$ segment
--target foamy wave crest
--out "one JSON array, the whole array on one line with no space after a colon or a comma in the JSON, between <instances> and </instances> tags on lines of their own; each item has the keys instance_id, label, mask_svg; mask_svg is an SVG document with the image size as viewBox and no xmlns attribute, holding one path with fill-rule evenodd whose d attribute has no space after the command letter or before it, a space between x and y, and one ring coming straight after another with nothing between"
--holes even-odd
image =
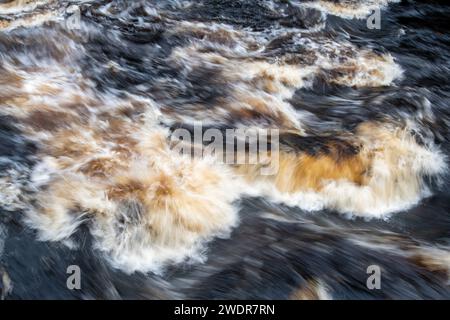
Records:
<instances>
[{"instance_id":1,"label":"foamy wave crest","mask_svg":"<svg viewBox=\"0 0 450 320\"><path fill-rule=\"evenodd\" d=\"M306 37L297 37L295 40L297 44L304 48L306 47L314 62L313 66L316 67L317 73L321 72L325 72L325 80L331 83L352 87L375 87L392 85L397 80L401 80L403 76L403 71L390 54L379 54L367 49L358 49L351 43L344 41L337 42L319 38L313 40Z\"/></svg>"},{"instance_id":2,"label":"foamy wave crest","mask_svg":"<svg viewBox=\"0 0 450 320\"><path fill-rule=\"evenodd\" d=\"M356 138L357 148L347 154L342 147L330 144L330 152L312 156L304 153L290 152L280 152L279 169L276 175L269 177L258 176L257 171L246 166L237 169L240 174L256 185L257 192L252 192L251 195L262 195L291 206L298 206L309 211L332 209L342 213L375 218L380 218L397 211L408 209L430 194L427 187L428 178L438 178L447 172L445 157L433 147L422 146L417 143L407 130L373 123L364 123L357 129Z\"/></svg>"},{"instance_id":3,"label":"foamy wave crest","mask_svg":"<svg viewBox=\"0 0 450 320\"><path fill-rule=\"evenodd\" d=\"M205 241L217 236L226 236L238 220L235 207L233 203L237 195L226 169L217 167L208 159L192 160L169 149L164 130L144 129L132 135L136 138L135 151L123 157L98 153L94 150L85 154L80 166L74 163L72 167L63 156L46 159L45 172L52 172L48 180L36 179L44 188L38 187L37 206L29 211L29 221L32 226L38 229L42 240L63 240L69 238L82 223L87 223L96 240L96 245L114 265L129 272L138 271L160 272L167 263L177 263L190 258L198 261L202 259L201 250ZM92 136L76 137L81 145L88 144ZM73 142L75 137L70 138Z\"/></svg>"},{"instance_id":4,"label":"foamy wave crest","mask_svg":"<svg viewBox=\"0 0 450 320\"><path fill-rule=\"evenodd\" d=\"M313 0L311 1L303 2L299 5L306 7L320 10L326 13L348 19L363 19L370 15L375 9L382 9L389 5L389 3L395 3L401 1L399 0L330 0Z\"/></svg>"},{"instance_id":5,"label":"foamy wave crest","mask_svg":"<svg viewBox=\"0 0 450 320\"><path fill-rule=\"evenodd\" d=\"M6 3L0 5L0 31L7 32L20 27L28 28L37 27L51 21L62 21L66 4L62 2L50 0L40 1L17 0Z\"/></svg>"},{"instance_id":6,"label":"foamy wave crest","mask_svg":"<svg viewBox=\"0 0 450 320\"><path fill-rule=\"evenodd\" d=\"M169 131L158 125L159 110L151 99L132 96L120 98L111 93L97 94L92 83L84 79L76 65L70 64L62 65L56 60L32 61L24 59L22 67L32 64L39 67L30 68L27 72L14 70L6 65L2 71L11 81L5 82L3 97L6 113L21 120L20 127L24 135L34 141L38 148L37 157L42 160L32 170L28 188L32 192L18 202L27 213L26 223L38 230L40 239L46 241L67 241L81 225L87 225L96 240L95 245L113 265L128 272L140 271L160 273L167 264L185 261L201 261L204 257L204 244L214 237L225 237L238 222L237 211L234 202L239 196L228 169L215 164L211 158L195 159L179 154L170 148ZM5 191L5 203L15 204L21 191L6 181L0 185ZM79 54L70 50L65 50L65 58Z\"/></svg>"},{"instance_id":7,"label":"foamy wave crest","mask_svg":"<svg viewBox=\"0 0 450 320\"><path fill-rule=\"evenodd\" d=\"M345 41L337 42L326 39L312 39L308 37L290 35L289 37L302 51L301 55L287 54L276 59L262 58L255 61L253 56L259 54L248 50L253 42L249 40L250 35L239 38L236 31L229 31L223 33L231 42L236 41L235 45L226 47L213 42L203 40L186 47L181 47L174 50L169 58L171 64L180 68L182 74L188 75L205 70L220 74L224 84L222 90L227 93L227 97L223 97L211 105L193 104L183 104L182 112L176 113L168 108L162 111L180 122L190 122L200 120L207 124L222 123L230 119L238 119L242 123L249 125L271 126L303 132L302 112L294 109L289 101L297 90L311 87L314 81L319 77L329 83L357 88L387 86L402 78L403 71L390 54L380 55L366 49L362 50ZM266 42L258 51L268 50L270 43ZM259 39L260 43L265 41Z\"/></svg>"},{"instance_id":8,"label":"foamy wave crest","mask_svg":"<svg viewBox=\"0 0 450 320\"><path fill-rule=\"evenodd\" d=\"M14 14L28 12L35 10L35 9L48 4L55 2L54 0L11 0L13 1L8 1L5 3L0 3L0 14Z\"/></svg>"}]
</instances>

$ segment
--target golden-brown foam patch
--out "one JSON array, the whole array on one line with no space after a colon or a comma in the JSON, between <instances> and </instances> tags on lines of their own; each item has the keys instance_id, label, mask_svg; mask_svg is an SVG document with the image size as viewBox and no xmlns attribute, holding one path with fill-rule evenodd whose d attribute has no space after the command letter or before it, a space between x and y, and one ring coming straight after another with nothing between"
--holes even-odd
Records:
<instances>
[{"instance_id":1,"label":"golden-brown foam patch","mask_svg":"<svg viewBox=\"0 0 450 320\"><path fill-rule=\"evenodd\" d=\"M291 151L282 149L277 155L277 161L278 169L275 175L259 178L271 180L276 187L282 192L292 193L292 192L313 190L314 191L321 191L328 181L334 181L345 180L358 185L362 185L366 183L366 175L370 162L369 157L359 152L357 153L345 154L345 151L338 149L351 147L351 145L338 145L330 142L324 152L320 152L314 155L303 152ZM248 179L253 179L258 177L259 167L255 166L244 165L238 167L237 171L242 174Z\"/></svg>"},{"instance_id":2,"label":"golden-brown foam patch","mask_svg":"<svg viewBox=\"0 0 450 320\"><path fill-rule=\"evenodd\" d=\"M354 136L356 153L342 156L324 152L313 155L302 152L292 152L281 150L278 155L278 170L273 176L260 176L258 166L239 166L236 171L248 180L254 182L262 182L272 184L280 193L293 195L303 192L315 192L325 207L336 209L343 212L361 215L379 216L411 206L421 199L426 192L425 177L430 176L439 176L445 169L445 163L442 156L436 152L418 144L407 130L377 123L363 123L357 128ZM272 155L272 162L276 158Z\"/></svg>"}]
</instances>

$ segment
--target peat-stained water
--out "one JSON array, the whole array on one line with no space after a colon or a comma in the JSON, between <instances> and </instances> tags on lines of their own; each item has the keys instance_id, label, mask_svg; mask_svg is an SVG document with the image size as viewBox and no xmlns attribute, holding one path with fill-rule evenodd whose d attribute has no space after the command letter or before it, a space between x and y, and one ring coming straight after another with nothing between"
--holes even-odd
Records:
<instances>
[{"instance_id":1,"label":"peat-stained water","mask_svg":"<svg viewBox=\"0 0 450 320\"><path fill-rule=\"evenodd\" d=\"M283 299L450 299L449 274L450 201L448 172L450 103L450 63L449 6L443 1L347 0L295 0L103 1L0 1L0 297L10 299L169 299L192 298ZM170 135L175 128L191 128L197 123L212 129L248 128L280 130L279 170L272 176L262 176L254 165L222 165L213 157L187 157L171 149ZM69 265L81 267L81 290L69 290L66 285ZM367 267L375 265L381 269L381 289L367 288ZM367 19L380 10L380 28L368 28Z\"/></svg>"}]
</instances>

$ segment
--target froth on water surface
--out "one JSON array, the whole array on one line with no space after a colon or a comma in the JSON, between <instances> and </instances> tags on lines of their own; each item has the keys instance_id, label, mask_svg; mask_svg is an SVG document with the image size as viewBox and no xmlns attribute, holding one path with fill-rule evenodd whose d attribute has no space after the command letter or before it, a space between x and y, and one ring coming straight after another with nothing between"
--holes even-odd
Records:
<instances>
[{"instance_id":1,"label":"froth on water surface","mask_svg":"<svg viewBox=\"0 0 450 320\"><path fill-rule=\"evenodd\" d=\"M448 34L433 27L411 28L421 16L414 10L420 3L382 0L302 1L214 1L17 1L0 1L0 270L14 283L7 295L13 298L265 298L269 299L398 298L448 298L450 221L448 216L449 86L441 80L449 77ZM277 133L276 150L273 141L263 155L277 167L271 174L260 174L267 163L237 163L221 161L221 152L199 154L212 139L174 141L173 133L180 129L203 135L209 129L222 136L216 147L228 144L227 135L238 128ZM75 259L99 284L87 283L83 292L66 292L50 284L65 278L65 267ZM380 265L383 275L383 291L366 288L367 266ZM382 10L383 30L367 30L364 19L375 10ZM448 7L435 3L425 6L431 15L450 15ZM251 146L231 149L239 156L250 156ZM39 297L26 290L26 281L41 289ZM173 147L179 142L194 152L184 155ZM26 274L25 260L30 261L32 274ZM46 279L47 285L32 279Z\"/></svg>"}]
</instances>

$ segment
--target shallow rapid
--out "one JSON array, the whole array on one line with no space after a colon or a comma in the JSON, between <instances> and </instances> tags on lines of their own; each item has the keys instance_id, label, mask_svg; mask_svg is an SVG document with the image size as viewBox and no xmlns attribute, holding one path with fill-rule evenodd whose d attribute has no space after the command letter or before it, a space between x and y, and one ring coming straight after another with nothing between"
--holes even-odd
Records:
<instances>
[{"instance_id":1,"label":"shallow rapid","mask_svg":"<svg viewBox=\"0 0 450 320\"><path fill-rule=\"evenodd\" d=\"M450 149L450 35L448 27L450 8L444 1L352 0L275 0L123 1L0 0L0 283L0 296L9 299L450 299L450 204L448 168ZM265 163L252 164L223 161L225 154L207 152L205 141L174 138L178 132L206 135L216 133L216 146L228 145L230 133L240 129L258 133L269 132L278 149L265 152ZM78 265L82 273L82 290L69 290L66 286L69 265ZM367 288L368 268L375 265L381 269L382 289ZM269 163L277 167L269 174L263 174ZM177 152L181 144L190 154ZM250 147L240 152L249 157Z\"/></svg>"}]
</instances>

